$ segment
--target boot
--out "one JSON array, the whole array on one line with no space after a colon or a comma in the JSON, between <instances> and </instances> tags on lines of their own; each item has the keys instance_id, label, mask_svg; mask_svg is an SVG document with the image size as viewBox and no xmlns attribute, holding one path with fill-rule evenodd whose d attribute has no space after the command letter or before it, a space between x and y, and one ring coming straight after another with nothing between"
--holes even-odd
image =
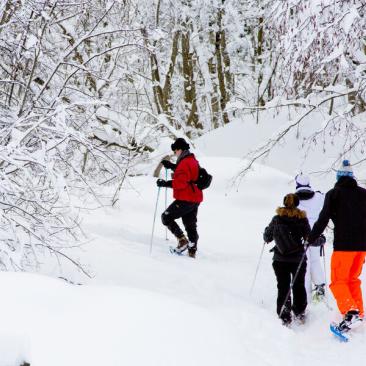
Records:
<instances>
[{"instance_id":1,"label":"boot","mask_svg":"<svg viewBox=\"0 0 366 366\"><path fill-rule=\"evenodd\" d=\"M195 258L196 257L197 245L196 243L190 243L192 242L188 243L188 256L192 258Z\"/></svg>"},{"instance_id":2,"label":"boot","mask_svg":"<svg viewBox=\"0 0 366 366\"><path fill-rule=\"evenodd\" d=\"M291 311L287 308L285 308L282 313L280 319L282 320L282 324L287 327L291 325L292 320Z\"/></svg>"},{"instance_id":3,"label":"boot","mask_svg":"<svg viewBox=\"0 0 366 366\"><path fill-rule=\"evenodd\" d=\"M305 312L295 315L295 319L298 324L305 324L306 318Z\"/></svg>"},{"instance_id":4,"label":"boot","mask_svg":"<svg viewBox=\"0 0 366 366\"><path fill-rule=\"evenodd\" d=\"M189 248L188 251L188 256L192 258L195 258L196 256L196 250L194 249Z\"/></svg>"},{"instance_id":5,"label":"boot","mask_svg":"<svg viewBox=\"0 0 366 366\"><path fill-rule=\"evenodd\" d=\"M350 310L345 314L343 319L339 324L337 327L339 331L340 331L344 333L349 331L350 329L355 328L359 325L360 325L363 319L360 317L359 312L358 310Z\"/></svg>"},{"instance_id":6,"label":"boot","mask_svg":"<svg viewBox=\"0 0 366 366\"><path fill-rule=\"evenodd\" d=\"M319 285L315 285L313 299L316 302L322 301L324 299L325 295L325 284L321 284Z\"/></svg>"},{"instance_id":7,"label":"boot","mask_svg":"<svg viewBox=\"0 0 366 366\"><path fill-rule=\"evenodd\" d=\"M178 253L182 253L183 252L188 248L188 244L189 242L187 238L184 235L179 238L178 239L178 244L176 250Z\"/></svg>"}]
</instances>

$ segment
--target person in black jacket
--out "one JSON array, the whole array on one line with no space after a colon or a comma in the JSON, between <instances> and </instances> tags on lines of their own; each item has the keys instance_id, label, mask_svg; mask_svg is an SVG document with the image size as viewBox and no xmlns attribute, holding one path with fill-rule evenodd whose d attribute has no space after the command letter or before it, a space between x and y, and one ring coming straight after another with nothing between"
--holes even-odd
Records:
<instances>
[{"instance_id":1,"label":"person in black jacket","mask_svg":"<svg viewBox=\"0 0 366 366\"><path fill-rule=\"evenodd\" d=\"M361 282L359 278L361 273L366 254L366 190L358 186L357 182L354 178L352 169L348 160L344 160L341 167L337 172L337 181L333 189L327 192L322 210L317 221L316 221L308 238L308 241L312 246L315 241L325 229L329 221L332 220L334 227L334 232L333 251L331 261L331 281L330 288L336 300L340 312L344 317L338 327L340 331L348 331L352 325L357 323L364 317L364 311L361 288Z\"/></svg>"},{"instance_id":2,"label":"person in black jacket","mask_svg":"<svg viewBox=\"0 0 366 366\"><path fill-rule=\"evenodd\" d=\"M275 215L269 225L265 229L263 237L265 242L268 243L274 240L275 242L273 261L273 268L276 276L278 292L277 301L277 313L281 319L284 325L289 325L292 320L291 309L297 319L303 322L305 318L305 312L307 304L307 296L305 286L306 260L305 251L303 243L310 231L309 223L306 216L306 212L298 209L299 201L298 197L294 194L287 194L283 199L284 207L279 207L276 211L277 215ZM298 269L299 271L292 287L293 295L293 305L291 302L291 293L286 302L286 297L290 290L291 286L291 282L295 275Z\"/></svg>"}]
</instances>

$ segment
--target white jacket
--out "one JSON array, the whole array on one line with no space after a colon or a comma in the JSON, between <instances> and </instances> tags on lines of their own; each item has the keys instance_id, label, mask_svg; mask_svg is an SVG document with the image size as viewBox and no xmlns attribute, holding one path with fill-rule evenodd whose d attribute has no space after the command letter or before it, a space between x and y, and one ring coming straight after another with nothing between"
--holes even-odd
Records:
<instances>
[{"instance_id":1,"label":"white jacket","mask_svg":"<svg viewBox=\"0 0 366 366\"><path fill-rule=\"evenodd\" d=\"M314 192L314 194L312 198L306 199L301 199L301 192L297 192L299 197L300 201L298 208L302 210L306 211L308 219L311 229L318 218L318 217L323 206L324 200L325 197L323 193L319 192Z\"/></svg>"}]
</instances>

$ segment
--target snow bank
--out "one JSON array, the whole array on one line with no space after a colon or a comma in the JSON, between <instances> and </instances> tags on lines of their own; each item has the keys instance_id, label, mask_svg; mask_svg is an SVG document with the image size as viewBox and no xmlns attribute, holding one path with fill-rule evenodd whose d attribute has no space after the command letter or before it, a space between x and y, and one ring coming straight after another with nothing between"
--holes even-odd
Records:
<instances>
[{"instance_id":1,"label":"snow bank","mask_svg":"<svg viewBox=\"0 0 366 366\"><path fill-rule=\"evenodd\" d=\"M35 275L14 273L1 273L0 278L0 289L5 295L1 305L2 314L6 314L2 321L1 340L6 339L1 345L0 366L17 365L25 358L35 366L98 365L201 365L207 362L212 365L239 365L245 355L239 340L227 325L204 308L180 301L171 297L152 292L120 287L72 286L59 281ZM6 333L5 328L22 332L25 336L18 336ZM28 340L30 352L26 349Z\"/></svg>"}]
</instances>

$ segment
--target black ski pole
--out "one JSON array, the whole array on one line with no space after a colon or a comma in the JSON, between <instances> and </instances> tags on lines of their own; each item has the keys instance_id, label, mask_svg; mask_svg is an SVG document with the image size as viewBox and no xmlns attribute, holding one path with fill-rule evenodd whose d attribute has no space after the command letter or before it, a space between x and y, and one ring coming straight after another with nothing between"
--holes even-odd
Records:
<instances>
[{"instance_id":1,"label":"black ski pole","mask_svg":"<svg viewBox=\"0 0 366 366\"><path fill-rule=\"evenodd\" d=\"M295 274L291 282L289 291L288 292L286 296L280 312L279 317L281 318L283 312L286 306L286 304L293 288L293 286L296 280L302 265L304 260L306 257L307 250L309 246L308 242L303 245L305 246L305 250L303 255L300 261L299 265Z\"/></svg>"}]
</instances>

